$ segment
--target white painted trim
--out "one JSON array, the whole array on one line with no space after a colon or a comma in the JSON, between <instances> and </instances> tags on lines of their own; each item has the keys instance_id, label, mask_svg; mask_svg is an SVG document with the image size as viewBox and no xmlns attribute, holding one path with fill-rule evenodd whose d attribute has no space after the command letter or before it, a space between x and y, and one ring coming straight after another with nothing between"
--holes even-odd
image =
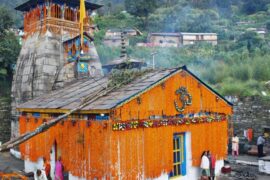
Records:
<instances>
[{"instance_id":1,"label":"white painted trim","mask_svg":"<svg viewBox=\"0 0 270 180\"><path fill-rule=\"evenodd\" d=\"M16 158L19 159L21 159L21 152L17 151L14 149L10 149L10 154Z\"/></svg>"}]
</instances>

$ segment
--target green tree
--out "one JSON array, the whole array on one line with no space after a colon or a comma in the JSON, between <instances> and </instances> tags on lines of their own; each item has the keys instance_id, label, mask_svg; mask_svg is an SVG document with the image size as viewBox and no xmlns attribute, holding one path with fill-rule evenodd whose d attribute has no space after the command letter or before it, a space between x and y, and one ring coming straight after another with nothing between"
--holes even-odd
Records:
<instances>
[{"instance_id":1,"label":"green tree","mask_svg":"<svg viewBox=\"0 0 270 180\"><path fill-rule=\"evenodd\" d=\"M3 7L0 7L0 72L5 75L8 80L12 79L12 76L13 68L16 62L17 58L19 54L20 48L19 42L17 38L13 32L10 29L14 22L13 19L12 14L7 10Z\"/></svg>"},{"instance_id":2,"label":"green tree","mask_svg":"<svg viewBox=\"0 0 270 180\"><path fill-rule=\"evenodd\" d=\"M266 27L269 32L270 30L270 22L269 20L266 24Z\"/></svg>"},{"instance_id":3,"label":"green tree","mask_svg":"<svg viewBox=\"0 0 270 180\"><path fill-rule=\"evenodd\" d=\"M2 6L0 6L0 36L3 36L6 30L11 27L14 23L14 20L10 11L8 11L6 7Z\"/></svg>"},{"instance_id":4,"label":"green tree","mask_svg":"<svg viewBox=\"0 0 270 180\"><path fill-rule=\"evenodd\" d=\"M133 15L139 17L143 20L145 29L149 28L148 27L148 18L151 12L152 13L157 8L158 4L156 0L135 0L131 1L129 0L125 0L125 5L127 12L128 12Z\"/></svg>"},{"instance_id":5,"label":"green tree","mask_svg":"<svg viewBox=\"0 0 270 180\"><path fill-rule=\"evenodd\" d=\"M243 4L242 9L243 12L249 15L249 14L253 14L259 11L267 11L267 3L269 3L269 0L243 0Z\"/></svg>"}]
</instances>

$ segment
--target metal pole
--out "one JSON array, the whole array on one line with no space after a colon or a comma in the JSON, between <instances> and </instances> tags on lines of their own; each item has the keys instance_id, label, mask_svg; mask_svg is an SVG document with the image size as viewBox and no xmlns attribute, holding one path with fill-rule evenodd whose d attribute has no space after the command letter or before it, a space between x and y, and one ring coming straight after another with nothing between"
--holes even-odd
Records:
<instances>
[{"instance_id":1,"label":"metal pole","mask_svg":"<svg viewBox=\"0 0 270 180\"><path fill-rule=\"evenodd\" d=\"M157 53L158 52L153 52L152 54L151 52L152 58L152 68L155 69L155 56Z\"/></svg>"},{"instance_id":2,"label":"metal pole","mask_svg":"<svg viewBox=\"0 0 270 180\"><path fill-rule=\"evenodd\" d=\"M153 63L152 61L153 67L154 70L155 68L155 54L153 54L153 61L152 59Z\"/></svg>"}]
</instances>

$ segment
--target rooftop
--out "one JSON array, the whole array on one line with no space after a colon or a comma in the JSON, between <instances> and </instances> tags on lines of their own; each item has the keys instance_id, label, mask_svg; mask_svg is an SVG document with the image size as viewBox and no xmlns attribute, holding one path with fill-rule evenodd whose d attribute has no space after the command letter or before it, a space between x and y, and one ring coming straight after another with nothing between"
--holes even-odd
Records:
<instances>
[{"instance_id":1,"label":"rooftop","mask_svg":"<svg viewBox=\"0 0 270 180\"><path fill-rule=\"evenodd\" d=\"M179 33L182 35L218 35L215 33L194 33L184 32Z\"/></svg>"},{"instance_id":2,"label":"rooftop","mask_svg":"<svg viewBox=\"0 0 270 180\"><path fill-rule=\"evenodd\" d=\"M38 5L43 3L47 1L45 0L29 0L16 7L15 10L24 11L28 11L32 8L34 8ZM80 5L80 0L52 0L53 2L61 4L65 4L72 7L79 7ZM85 6L87 10L94 10L99 8L103 6L98 4L92 3L88 0L85 0Z\"/></svg>"},{"instance_id":3,"label":"rooftop","mask_svg":"<svg viewBox=\"0 0 270 180\"><path fill-rule=\"evenodd\" d=\"M209 89L216 94L230 105L232 104L204 83L198 78L183 66L183 67L174 68L170 69L162 69L150 71L138 77L131 82L118 88L113 90L81 109L82 111L97 110L108 110L119 106L137 97L144 92L149 89L163 82L173 75L179 72L184 70L186 71L197 79ZM89 78L77 81L69 86L62 89L56 90L49 94L43 95L33 100L27 102L18 106L18 110L35 109L46 109L69 110L74 108L80 105L84 100L84 98L89 96L94 95L109 85L109 77L102 77L98 79L93 78Z\"/></svg>"},{"instance_id":4,"label":"rooftop","mask_svg":"<svg viewBox=\"0 0 270 180\"><path fill-rule=\"evenodd\" d=\"M180 36L180 33L150 33L151 36Z\"/></svg>"}]
</instances>

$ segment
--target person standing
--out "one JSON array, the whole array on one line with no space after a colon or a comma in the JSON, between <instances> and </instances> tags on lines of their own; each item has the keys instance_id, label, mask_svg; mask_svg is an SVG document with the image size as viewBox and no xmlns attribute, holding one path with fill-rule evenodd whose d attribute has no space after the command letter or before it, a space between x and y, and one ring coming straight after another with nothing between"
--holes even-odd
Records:
<instances>
[{"instance_id":1,"label":"person standing","mask_svg":"<svg viewBox=\"0 0 270 180\"><path fill-rule=\"evenodd\" d=\"M50 173L51 169L51 165L50 164L44 156L43 161L43 166L46 176L48 180L52 180Z\"/></svg>"},{"instance_id":2,"label":"person standing","mask_svg":"<svg viewBox=\"0 0 270 180\"><path fill-rule=\"evenodd\" d=\"M232 154L234 158L239 155L239 139L235 133L233 138L232 136Z\"/></svg>"},{"instance_id":3,"label":"person standing","mask_svg":"<svg viewBox=\"0 0 270 180\"><path fill-rule=\"evenodd\" d=\"M201 180L208 180L209 176L210 176L210 172L209 170L210 166L210 162L208 156L207 158L207 153L208 152L204 151L201 157L201 164L200 166L202 170L201 175Z\"/></svg>"},{"instance_id":4,"label":"person standing","mask_svg":"<svg viewBox=\"0 0 270 180\"><path fill-rule=\"evenodd\" d=\"M263 148L265 141L264 136L262 135L260 135L257 140L258 158L259 156L259 158L264 156L263 152Z\"/></svg>"},{"instance_id":5,"label":"person standing","mask_svg":"<svg viewBox=\"0 0 270 180\"><path fill-rule=\"evenodd\" d=\"M210 179L214 180L215 178L215 171L216 159L214 155L209 152L211 151L208 151L208 156L210 163L210 178L208 179L212 180Z\"/></svg>"},{"instance_id":6,"label":"person standing","mask_svg":"<svg viewBox=\"0 0 270 180\"><path fill-rule=\"evenodd\" d=\"M55 180L63 180L64 179L63 175L63 171L64 171L63 165L61 161L61 157L59 157L57 163L56 161L55 172Z\"/></svg>"}]
</instances>

